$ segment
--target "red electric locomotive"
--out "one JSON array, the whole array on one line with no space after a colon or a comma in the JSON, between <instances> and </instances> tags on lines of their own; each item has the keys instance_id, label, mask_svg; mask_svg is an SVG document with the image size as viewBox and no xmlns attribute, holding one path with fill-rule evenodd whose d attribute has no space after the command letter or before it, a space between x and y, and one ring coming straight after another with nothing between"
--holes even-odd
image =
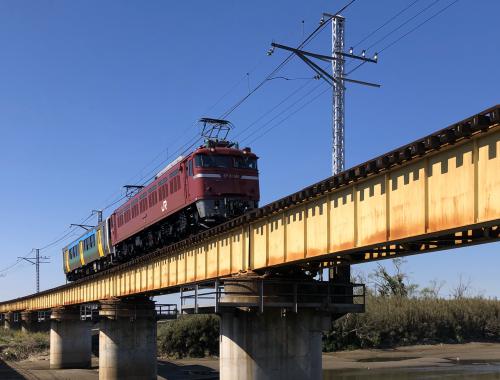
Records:
<instances>
[{"instance_id":1,"label":"red electric locomotive","mask_svg":"<svg viewBox=\"0 0 500 380\"><path fill-rule=\"evenodd\" d=\"M158 173L150 184L141 188L126 202L101 223L63 249L64 269L69 280L74 280L102 270L114 264L126 261L132 257L144 254L156 248L164 246L242 214L251 209L258 207L259 196L259 182L257 164L258 157L248 148L240 149L237 144L230 142L226 139L230 126L228 121L213 119L202 119L204 126L203 135L206 139L205 143L186 156L181 156Z\"/></svg>"},{"instance_id":2,"label":"red electric locomotive","mask_svg":"<svg viewBox=\"0 0 500 380\"><path fill-rule=\"evenodd\" d=\"M111 237L115 250L115 255L120 259L159 246L163 246L188 235L210 227L239 215L250 209L258 207L259 195L259 186L257 164L257 157L249 148L239 149L237 145L224 139L213 139L209 136L206 143L185 157L181 156L157 174L154 181L140 191L112 214L110 222ZM211 119L201 119L207 125L220 127L229 125L226 121Z\"/></svg>"}]
</instances>

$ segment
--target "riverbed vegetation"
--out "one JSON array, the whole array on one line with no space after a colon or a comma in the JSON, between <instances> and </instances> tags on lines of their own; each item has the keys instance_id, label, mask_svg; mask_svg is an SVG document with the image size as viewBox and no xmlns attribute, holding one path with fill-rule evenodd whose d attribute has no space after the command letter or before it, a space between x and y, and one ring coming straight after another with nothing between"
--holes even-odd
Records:
<instances>
[{"instance_id":1,"label":"riverbed vegetation","mask_svg":"<svg viewBox=\"0 0 500 380\"><path fill-rule=\"evenodd\" d=\"M42 354L48 354L49 346L49 336L48 332L32 333L25 333L18 330L6 330L0 327L0 360L18 361L27 359L31 356Z\"/></svg>"},{"instance_id":2,"label":"riverbed vegetation","mask_svg":"<svg viewBox=\"0 0 500 380\"><path fill-rule=\"evenodd\" d=\"M404 260L393 260L393 270L380 266L366 277L362 275L357 281L370 284L367 291L366 312L362 314L349 314L335 321L332 328L323 338L323 351L330 351L361 348L386 348L405 345L447 343L461 343L474 341L489 342L500 342L500 302L496 299L488 299L473 290L471 282L459 277L457 285L446 295L441 294L444 283L433 281L427 286L422 288L417 284L412 283L403 269Z\"/></svg>"},{"instance_id":3,"label":"riverbed vegetation","mask_svg":"<svg viewBox=\"0 0 500 380\"><path fill-rule=\"evenodd\" d=\"M195 357L214 356L218 355L219 349L219 318L214 315L187 315L182 316L175 320L159 323L158 328L157 339L158 355L162 356L178 358L189 357Z\"/></svg>"}]
</instances>

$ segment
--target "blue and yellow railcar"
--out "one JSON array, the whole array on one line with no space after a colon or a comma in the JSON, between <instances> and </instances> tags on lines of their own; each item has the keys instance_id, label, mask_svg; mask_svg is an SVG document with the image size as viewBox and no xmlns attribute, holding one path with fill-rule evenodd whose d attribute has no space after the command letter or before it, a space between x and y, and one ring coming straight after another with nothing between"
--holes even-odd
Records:
<instances>
[{"instance_id":1,"label":"blue and yellow railcar","mask_svg":"<svg viewBox=\"0 0 500 380\"><path fill-rule=\"evenodd\" d=\"M88 231L70 244L63 248L63 259L64 271L70 281L72 280L91 273L101 270L103 265L107 264L108 260L104 260L111 252L112 248L110 244L108 230L108 219Z\"/></svg>"}]
</instances>

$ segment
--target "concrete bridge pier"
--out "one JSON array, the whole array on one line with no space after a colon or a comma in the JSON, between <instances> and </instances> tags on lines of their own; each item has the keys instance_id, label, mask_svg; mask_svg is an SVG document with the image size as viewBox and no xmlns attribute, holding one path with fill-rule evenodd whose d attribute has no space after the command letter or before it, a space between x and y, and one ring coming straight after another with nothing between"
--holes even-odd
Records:
<instances>
[{"instance_id":1,"label":"concrete bridge pier","mask_svg":"<svg viewBox=\"0 0 500 380\"><path fill-rule=\"evenodd\" d=\"M322 332L331 328L332 314L322 306L328 301L328 284L291 278L287 279L263 279L251 274L243 278L224 281L224 293L219 304L221 318L220 337L220 380L298 380L307 379L318 380L322 378Z\"/></svg>"},{"instance_id":2,"label":"concrete bridge pier","mask_svg":"<svg viewBox=\"0 0 500 380\"><path fill-rule=\"evenodd\" d=\"M220 350L220 380L285 380L322 379L322 330L328 330L331 325L331 318L326 314L319 313L309 309L283 315L280 308L267 309L263 314L257 312L237 310L232 313L221 313Z\"/></svg>"},{"instance_id":3,"label":"concrete bridge pier","mask_svg":"<svg viewBox=\"0 0 500 380\"><path fill-rule=\"evenodd\" d=\"M19 314L17 312L17 319L14 312L8 312L4 314L4 329L9 330L17 330L21 327L20 326Z\"/></svg>"},{"instance_id":4,"label":"concrete bridge pier","mask_svg":"<svg viewBox=\"0 0 500 380\"><path fill-rule=\"evenodd\" d=\"M38 316L36 312L24 311L25 312L21 312L21 331L25 333L31 332L35 332L39 331L38 320Z\"/></svg>"},{"instance_id":5,"label":"concrete bridge pier","mask_svg":"<svg viewBox=\"0 0 500 380\"><path fill-rule=\"evenodd\" d=\"M154 302L144 297L126 298L101 301L101 308L99 312L100 320L99 351L99 380L157 380L157 335L156 314Z\"/></svg>"},{"instance_id":6,"label":"concrete bridge pier","mask_svg":"<svg viewBox=\"0 0 500 380\"><path fill-rule=\"evenodd\" d=\"M78 307L61 307L52 310L51 318L50 339L50 369L77 368L89 368L91 365L91 326L90 322L80 320L80 311Z\"/></svg>"}]
</instances>

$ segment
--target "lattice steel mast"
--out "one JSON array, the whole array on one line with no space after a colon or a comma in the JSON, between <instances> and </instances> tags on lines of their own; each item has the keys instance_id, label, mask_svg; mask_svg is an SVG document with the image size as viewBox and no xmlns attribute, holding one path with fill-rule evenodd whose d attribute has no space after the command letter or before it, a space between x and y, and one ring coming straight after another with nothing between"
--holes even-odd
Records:
<instances>
[{"instance_id":1,"label":"lattice steel mast","mask_svg":"<svg viewBox=\"0 0 500 380\"><path fill-rule=\"evenodd\" d=\"M345 18L339 15L335 15L332 19L332 73L333 77L337 79L333 84L333 115L332 148L332 175L336 175L344 170L345 166L344 152L345 138L344 131L345 133L345 110L344 106L345 102L344 69L344 65L345 61L342 55L344 48L344 32Z\"/></svg>"},{"instance_id":2,"label":"lattice steel mast","mask_svg":"<svg viewBox=\"0 0 500 380\"><path fill-rule=\"evenodd\" d=\"M48 261L41 261L43 260L47 260L50 258L45 256L40 256L40 249L34 249L35 253L35 257L18 257L19 259L24 260L30 263L31 264L35 265L36 274L35 275L36 292L39 293L40 291L40 264L49 263Z\"/></svg>"},{"instance_id":3,"label":"lattice steel mast","mask_svg":"<svg viewBox=\"0 0 500 380\"><path fill-rule=\"evenodd\" d=\"M347 78L344 69L346 59L348 58L361 61L363 63L377 63L378 57L376 52L373 58L367 58L365 49L360 56L353 53L353 48L350 48L348 53L344 51L344 40L345 18L338 14L333 14L323 13L323 17L320 22L320 25L331 20L332 28L332 48L331 55L325 55L299 49L276 43L271 44L272 48L268 51L268 55L273 54L275 48L293 52L323 79L333 87L333 101L332 144L332 174L335 175L344 170L345 160L345 83L354 83L374 87L381 87L378 84ZM332 70L332 74L329 73L311 59L322 61L331 62ZM324 17L329 19L325 21Z\"/></svg>"}]
</instances>

